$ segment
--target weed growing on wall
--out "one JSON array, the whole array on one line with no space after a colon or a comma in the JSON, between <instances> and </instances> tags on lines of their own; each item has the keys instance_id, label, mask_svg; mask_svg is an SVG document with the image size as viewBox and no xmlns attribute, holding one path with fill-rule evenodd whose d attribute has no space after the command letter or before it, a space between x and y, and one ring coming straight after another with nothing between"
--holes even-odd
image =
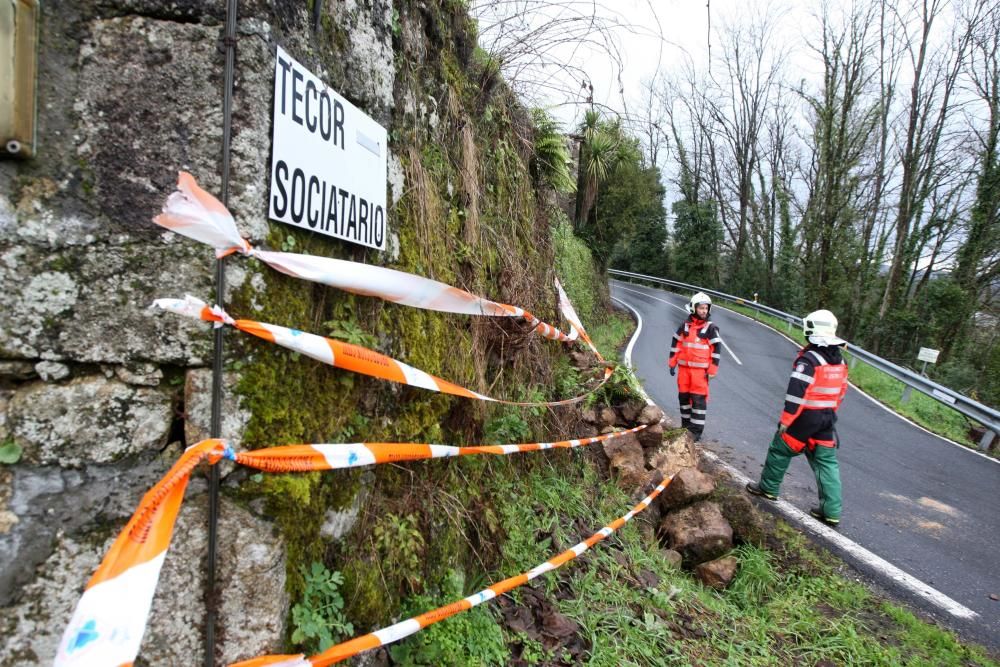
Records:
<instances>
[{"instance_id":1,"label":"weed growing on wall","mask_svg":"<svg viewBox=\"0 0 1000 667\"><path fill-rule=\"evenodd\" d=\"M410 516L400 516L389 513L373 528L373 536L377 552L384 557L383 568L388 570L391 575L406 581L411 590L415 590L421 581L417 574L420 570L425 548L424 537L418 528L415 518Z\"/></svg>"},{"instance_id":2,"label":"weed growing on wall","mask_svg":"<svg viewBox=\"0 0 1000 667\"><path fill-rule=\"evenodd\" d=\"M343 613L344 601L339 589L344 582L343 574L336 571L330 572L321 562L313 562L310 568L303 567L301 572L305 585L304 591L301 601L292 607L292 623L294 628L291 637L292 641L310 653L320 652L340 641L353 635L354 631L353 624L347 621Z\"/></svg>"},{"instance_id":3,"label":"weed growing on wall","mask_svg":"<svg viewBox=\"0 0 1000 667\"><path fill-rule=\"evenodd\" d=\"M482 667L508 664L509 653L503 634L491 607L487 605L478 607L430 627L410 638L389 648L394 664L413 667ZM404 616L415 615L463 597L471 592L461 571L452 569L446 572L436 595L419 595L409 598L404 606Z\"/></svg>"}]
</instances>

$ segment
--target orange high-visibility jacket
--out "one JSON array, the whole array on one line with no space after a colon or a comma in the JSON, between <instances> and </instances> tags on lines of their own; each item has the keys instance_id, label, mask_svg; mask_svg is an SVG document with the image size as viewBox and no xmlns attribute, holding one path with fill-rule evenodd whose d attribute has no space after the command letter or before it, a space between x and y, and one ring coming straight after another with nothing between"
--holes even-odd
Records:
<instances>
[{"instance_id":1,"label":"orange high-visibility jacket","mask_svg":"<svg viewBox=\"0 0 1000 667\"><path fill-rule=\"evenodd\" d=\"M673 336L673 344L670 351L669 367L680 366L707 370L708 374L713 375L717 373L720 360L719 346L721 342L720 334L717 326L710 321L701 321L690 316L678 329Z\"/></svg>"},{"instance_id":2,"label":"orange high-visibility jacket","mask_svg":"<svg viewBox=\"0 0 1000 667\"><path fill-rule=\"evenodd\" d=\"M785 397L785 407L781 415L781 423L787 426L792 424L803 410L814 410L829 409L836 411L839 407L848 388L848 369L846 363L831 363L821 354L814 350L802 349L797 358L790 378L788 392Z\"/></svg>"}]
</instances>

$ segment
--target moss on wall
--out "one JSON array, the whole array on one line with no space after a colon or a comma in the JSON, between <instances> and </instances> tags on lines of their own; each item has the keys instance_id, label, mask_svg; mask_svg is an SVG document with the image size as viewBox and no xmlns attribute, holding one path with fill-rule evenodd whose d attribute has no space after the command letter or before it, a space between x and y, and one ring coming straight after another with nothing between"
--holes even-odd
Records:
<instances>
[{"instance_id":1,"label":"moss on wall","mask_svg":"<svg viewBox=\"0 0 1000 667\"><path fill-rule=\"evenodd\" d=\"M556 318L551 237L528 168L531 126L528 117L485 64L471 57L476 33L461 1L440 5L396 2L393 19L394 47L406 36L419 33L434 46L420 64L396 56L396 99L437 99L437 123L433 128L398 102L390 125L391 149L401 160L406 176L406 192L391 212L389 225L399 238L400 254L393 267L453 284L494 299L527 306L545 320ZM443 578L447 569L483 573L496 562L500 537L494 495L527 463L461 459L376 468L361 515L352 532L337 544L327 545L318 537L326 511L349 506L360 486L360 477L347 473L253 476L240 488L243 499L262 498L289 545L288 581L293 600L302 596L300 566L316 559L344 573L345 612L359 631L386 623L397 614L401 598ZM304 442L384 441L465 443L482 437L483 423L512 411L365 378L327 367L264 342L243 337L236 344L234 358L252 361L242 366L239 391L252 414L244 439L248 448ZM233 304L233 314L326 335L325 323L350 321L371 337L365 343L420 369L477 390L511 398L551 395L552 359L563 351L512 323L497 323L398 306L298 281L263 268L267 291L262 296L245 287ZM386 257L276 224L268 241L271 247L377 263ZM418 568L386 567L404 554L383 553L374 537L390 517L411 517L423 537ZM335 26L326 20L321 26L328 43L318 57L331 64L342 39ZM547 416L541 410L514 415L540 436Z\"/></svg>"}]
</instances>

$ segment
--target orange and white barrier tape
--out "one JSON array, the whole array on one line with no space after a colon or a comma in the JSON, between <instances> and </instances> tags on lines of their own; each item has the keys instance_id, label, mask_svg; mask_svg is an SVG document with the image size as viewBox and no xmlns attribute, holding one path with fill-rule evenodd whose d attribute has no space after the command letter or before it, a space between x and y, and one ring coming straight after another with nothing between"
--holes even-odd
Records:
<instances>
[{"instance_id":1,"label":"orange and white barrier tape","mask_svg":"<svg viewBox=\"0 0 1000 667\"><path fill-rule=\"evenodd\" d=\"M63 635L54 664L58 667L131 665L138 652L162 566L170 543L179 508L192 471L203 460L213 465L223 458L266 472L291 472L341 469L392 462L471 455L499 455L556 448L571 448L620 437L647 428L643 425L628 430L591 437L553 442L456 447L432 444L388 443L317 444L283 446L236 453L221 439L204 440L187 449L161 480L142 499L132 517L117 538L88 584Z\"/></svg>"},{"instance_id":2,"label":"orange and white barrier tape","mask_svg":"<svg viewBox=\"0 0 1000 667\"><path fill-rule=\"evenodd\" d=\"M339 469L394 462L473 455L502 455L559 448L575 448L637 432L644 429L646 424L626 430L597 436L552 442L457 447L434 444L383 443L321 444L293 445L254 450L225 456L240 464L268 472L301 472Z\"/></svg>"},{"instance_id":3,"label":"orange and white barrier tape","mask_svg":"<svg viewBox=\"0 0 1000 667\"><path fill-rule=\"evenodd\" d=\"M214 247L219 257L234 253L255 257L278 271L291 276L323 284L356 294L377 297L392 302L424 309L461 314L520 318L533 327L535 331L546 338L569 342L581 337L596 354L596 349L585 332L557 281L560 308L570 323L570 332L566 334L522 308L485 299L444 283L397 270L344 260L292 253L269 251L253 248L239 233L232 215L220 201L199 187L192 175L183 171L178 174L177 190L169 195L161 213L153 219L160 226Z\"/></svg>"},{"instance_id":4,"label":"orange and white barrier tape","mask_svg":"<svg viewBox=\"0 0 1000 667\"><path fill-rule=\"evenodd\" d=\"M247 333L254 335L335 367L406 385L420 387L432 391L481 400L519 406L553 406L574 403L586 398L586 394L563 400L543 402L524 402L508 401L489 397L436 377L397 360L367 348L276 325L247 320L235 320L218 306L209 308L205 302L189 295L182 299L156 299L154 305L167 311L201 320L215 322L218 327L227 324ZM606 365L601 385L612 375L611 365Z\"/></svg>"},{"instance_id":5,"label":"orange and white barrier tape","mask_svg":"<svg viewBox=\"0 0 1000 667\"><path fill-rule=\"evenodd\" d=\"M307 658L304 654L264 656L233 664L229 667L322 667L340 662L363 652L401 640L433 624L470 609L520 586L541 575L556 569L580 555L596 544L609 536L635 516L647 508L652 502L670 483L671 477L659 485L626 514L612 522L590 537L529 571L502 581L465 598L387 627L334 646L321 653Z\"/></svg>"},{"instance_id":6,"label":"orange and white barrier tape","mask_svg":"<svg viewBox=\"0 0 1000 667\"><path fill-rule=\"evenodd\" d=\"M132 517L113 544L89 582L62 637L54 663L55 667L105 665L110 666L131 665L138 652L162 566L170 543L178 511L192 470L203 460L215 463L224 456L224 444L218 440L205 440L187 449L162 480L146 493Z\"/></svg>"}]
</instances>

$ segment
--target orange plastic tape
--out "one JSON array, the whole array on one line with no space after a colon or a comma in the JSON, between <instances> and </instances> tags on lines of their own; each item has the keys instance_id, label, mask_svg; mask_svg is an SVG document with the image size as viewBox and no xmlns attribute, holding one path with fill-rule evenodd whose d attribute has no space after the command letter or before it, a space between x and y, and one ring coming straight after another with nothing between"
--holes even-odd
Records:
<instances>
[{"instance_id":1,"label":"orange plastic tape","mask_svg":"<svg viewBox=\"0 0 1000 667\"><path fill-rule=\"evenodd\" d=\"M645 510L652 502L670 483L671 477L659 485L626 514L612 522L590 537L529 571L504 580L470 596L387 627L334 646L321 653L307 658L304 654L264 656L233 664L229 667L322 667L340 662L366 651L401 640L433 624L470 609L520 586L541 575L556 569L577 557L599 542L605 539L638 514Z\"/></svg>"},{"instance_id":2,"label":"orange plastic tape","mask_svg":"<svg viewBox=\"0 0 1000 667\"><path fill-rule=\"evenodd\" d=\"M554 406L574 403L584 399L608 380L614 369L606 364L601 382L588 393L563 400L540 402L522 402L497 399L473 391L429 374L397 360L367 348L280 326L248 320L235 320L218 306L208 307L206 303L190 295L182 299L156 299L153 305L171 312L193 318L227 325L335 367L401 384L419 387L432 391L497 403L522 406Z\"/></svg>"},{"instance_id":3,"label":"orange plastic tape","mask_svg":"<svg viewBox=\"0 0 1000 667\"><path fill-rule=\"evenodd\" d=\"M358 294L377 297L394 303L441 312L483 316L520 318L531 326L535 332L547 338L568 342L581 338L600 357L585 331L557 280L560 310L570 324L570 334L563 333L556 327L542 321L523 308L489 300L444 283L401 271L372 265L318 256L255 249L240 235L232 215L220 201L199 186L191 174L182 171L178 175L177 190L169 195L161 213L153 219L156 224L187 237L212 246L220 257L236 252L257 259L281 273Z\"/></svg>"},{"instance_id":4,"label":"orange plastic tape","mask_svg":"<svg viewBox=\"0 0 1000 667\"><path fill-rule=\"evenodd\" d=\"M179 508L192 471L203 460L213 465L223 458L267 472L289 472L339 469L400 461L471 455L501 455L558 448L572 448L624 436L647 428L643 425L624 431L584 438L550 442L454 447L434 444L370 443L294 445L236 453L222 439L205 440L187 449L160 481L145 494L130 520L118 536L89 582L62 637L55 662L56 666L130 665L137 655L162 565L169 547Z\"/></svg>"}]
</instances>

